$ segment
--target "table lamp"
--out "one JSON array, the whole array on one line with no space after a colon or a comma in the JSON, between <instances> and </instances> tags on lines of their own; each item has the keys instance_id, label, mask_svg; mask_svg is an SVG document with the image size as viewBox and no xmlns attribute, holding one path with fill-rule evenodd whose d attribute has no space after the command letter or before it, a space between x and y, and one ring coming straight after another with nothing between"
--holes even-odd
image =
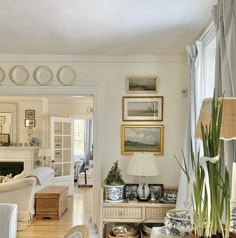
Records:
<instances>
[{"instance_id":1,"label":"table lamp","mask_svg":"<svg viewBox=\"0 0 236 238\"><path fill-rule=\"evenodd\" d=\"M138 152L134 153L129 163L127 171L127 174L136 176L140 176L140 181L137 192L139 200L147 200L149 196L150 192L149 186L145 182L145 177L148 176L155 176L159 175L159 171L154 157L152 153L144 152Z\"/></svg>"},{"instance_id":2,"label":"table lamp","mask_svg":"<svg viewBox=\"0 0 236 238\"><path fill-rule=\"evenodd\" d=\"M38 156L43 158L43 166L47 166L47 157L50 157L51 154L51 150L47 148L41 148L40 150L39 148Z\"/></svg>"},{"instance_id":3,"label":"table lamp","mask_svg":"<svg viewBox=\"0 0 236 238\"><path fill-rule=\"evenodd\" d=\"M225 97L227 98L223 98L222 122L220 134L220 139L228 141L231 140L235 140L236 138L236 98L229 98ZM202 122L203 126L208 125L209 125L211 120L211 108L212 98L208 98L203 100L202 106L198 121L196 128L195 135L196 138L201 138L201 124ZM232 201L236 201L236 164L234 161L232 171L232 182L231 197ZM218 98L219 101L222 101L222 98Z\"/></svg>"}]
</instances>

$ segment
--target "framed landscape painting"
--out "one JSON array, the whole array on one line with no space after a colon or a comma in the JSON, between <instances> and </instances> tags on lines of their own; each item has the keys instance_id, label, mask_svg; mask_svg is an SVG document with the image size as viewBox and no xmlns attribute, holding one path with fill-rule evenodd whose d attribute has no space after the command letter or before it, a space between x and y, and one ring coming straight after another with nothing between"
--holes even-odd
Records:
<instances>
[{"instance_id":1,"label":"framed landscape painting","mask_svg":"<svg viewBox=\"0 0 236 238\"><path fill-rule=\"evenodd\" d=\"M161 155L163 154L164 150L164 144L163 146L164 140L163 141L164 135L164 126L162 125L122 125L121 128L121 154L125 154L127 155L132 154L135 152L150 152L154 154Z\"/></svg>"},{"instance_id":2,"label":"framed landscape painting","mask_svg":"<svg viewBox=\"0 0 236 238\"><path fill-rule=\"evenodd\" d=\"M123 121L163 121L163 97L161 96L153 96L151 97L123 97L123 104L122 102L123 110Z\"/></svg>"},{"instance_id":3,"label":"framed landscape painting","mask_svg":"<svg viewBox=\"0 0 236 238\"><path fill-rule=\"evenodd\" d=\"M158 92L159 82L159 78L156 76L131 76L133 77L128 77L127 82L127 92L132 93L156 93Z\"/></svg>"}]
</instances>

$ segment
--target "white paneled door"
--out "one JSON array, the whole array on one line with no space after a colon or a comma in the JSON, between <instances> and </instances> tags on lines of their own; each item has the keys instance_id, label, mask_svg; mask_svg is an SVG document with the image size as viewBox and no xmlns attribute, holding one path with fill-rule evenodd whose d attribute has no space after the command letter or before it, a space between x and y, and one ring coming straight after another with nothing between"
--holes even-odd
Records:
<instances>
[{"instance_id":1,"label":"white paneled door","mask_svg":"<svg viewBox=\"0 0 236 238\"><path fill-rule=\"evenodd\" d=\"M51 139L51 158L52 166L54 169L55 176L54 180L54 184L57 185L69 186L69 190L68 195L73 195L74 181L73 182L74 177L73 166L73 119L69 118L59 117L51 117L50 120L51 136L50 141Z\"/></svg>"}]
</instances>

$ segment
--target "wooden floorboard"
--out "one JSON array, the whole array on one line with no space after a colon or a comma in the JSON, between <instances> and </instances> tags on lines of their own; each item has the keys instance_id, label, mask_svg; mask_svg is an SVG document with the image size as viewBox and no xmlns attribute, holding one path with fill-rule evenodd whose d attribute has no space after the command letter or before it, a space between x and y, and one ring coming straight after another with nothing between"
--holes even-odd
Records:
<instances>
[{"instance_id":1,"label":"wooden floorboard","mask_svg":"<svg viewBox=\"0 0 236 238\"><path fill-rule=\"evenodd\" d=\"M92 210L93 188L79 188L75 187L75 191L74 196L68 197L68 209L63 215L60 220L52 220L48 219L38 220L34 219L32 223L28 226L26 230L17 232L17 238L40 238L44 237L49 238L63 238L67 230L76 225L81 224L87 222L93 217Z\"/></svg>"}]
</instances>

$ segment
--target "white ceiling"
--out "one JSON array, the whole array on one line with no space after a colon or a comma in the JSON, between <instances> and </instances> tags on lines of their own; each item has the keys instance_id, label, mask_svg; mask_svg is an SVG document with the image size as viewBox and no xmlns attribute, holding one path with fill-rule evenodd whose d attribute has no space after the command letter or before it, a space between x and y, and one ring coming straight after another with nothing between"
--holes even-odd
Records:
<instances>
[{"instance_id":1,"label":"white ceiling","mask_svg":"<svg viewBox=\"0 0 236 238\"><path fill-rule=\"evenodd\" d=\"M185 45L191 43L200 36L211 22L211 8L216 0L0 0L0 54L114 54L173 54L185 52Z\"/></svg>"}]
</instances>

